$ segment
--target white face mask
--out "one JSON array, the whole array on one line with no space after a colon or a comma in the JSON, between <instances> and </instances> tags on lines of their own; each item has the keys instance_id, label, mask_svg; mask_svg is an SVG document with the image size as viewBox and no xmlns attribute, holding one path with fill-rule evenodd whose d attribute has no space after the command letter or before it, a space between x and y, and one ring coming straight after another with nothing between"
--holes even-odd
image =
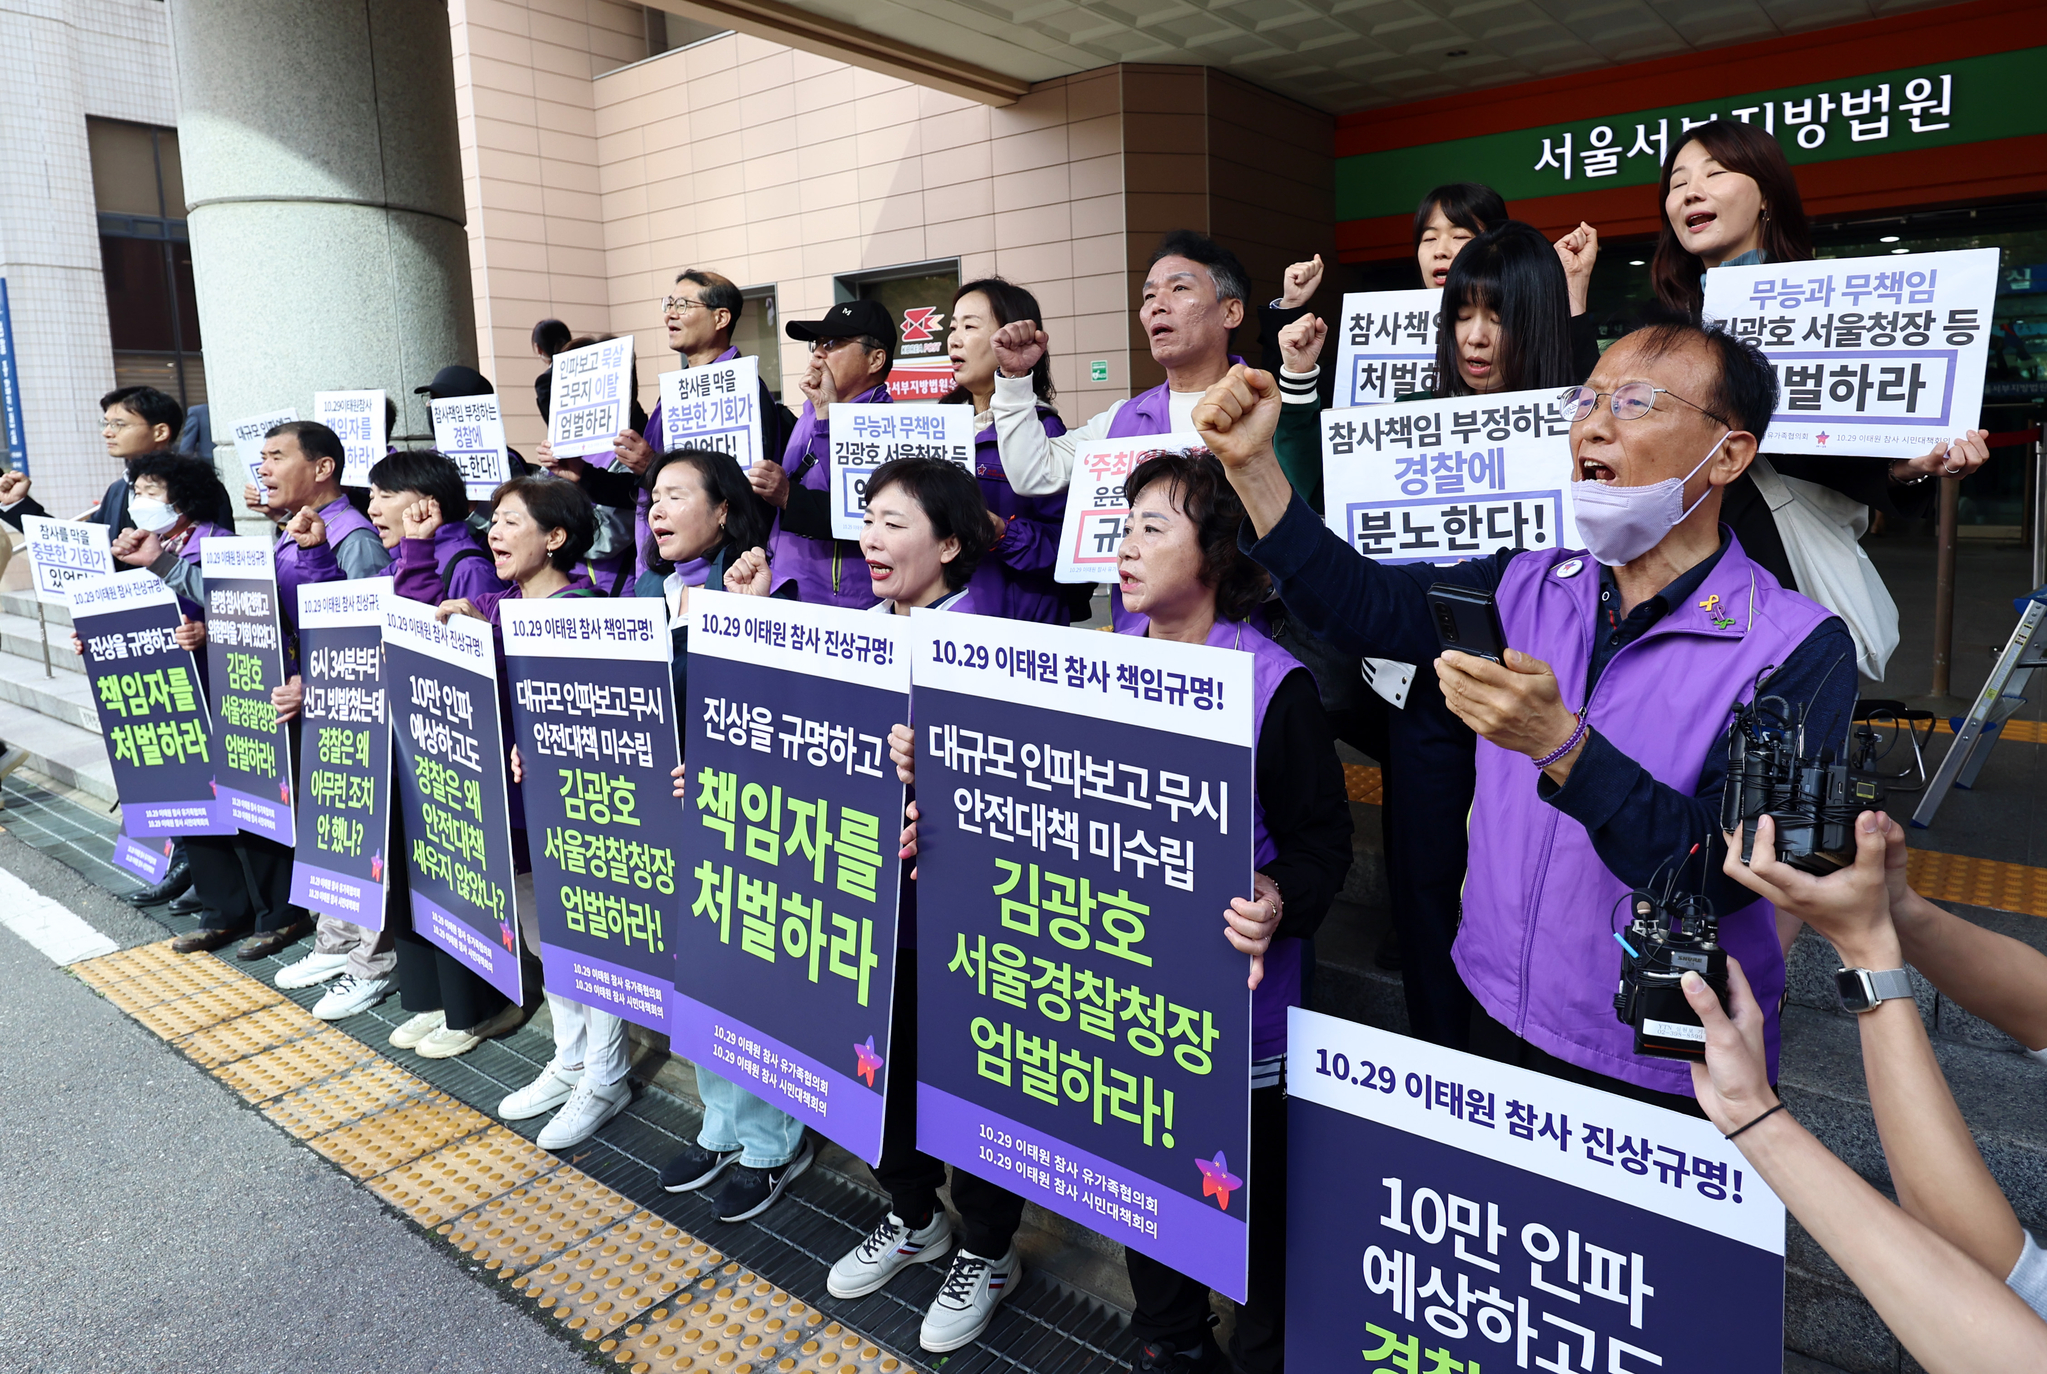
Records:
<instances>
[{"instance_id":1,"label":"white face mask","mask_svg":"<svg viewBox=\"0 0 2047 1374\"><path fill-rule=\"evenodd\" d=\"M176 509L164 502L143 498L137 498L130 501L129 514L137 528L156 533L162 533L175 525L180 517Z\"/></svg>"},{"instance_id":2,"label":"white face mask","mask_svg":"<svg viewBox=\"0 0 2047 1374\"><path fill-rule=\"evenodd\" d=\"M1726 432L1703 459L1683 478L1672 478L1641 486L1624 487L1590 480L1575 480L1569 487L1577 529L1589 552L1603 566L1622 566L1652 549L1698 507L1712 490L1711 485L1688 507L1683 504L1683 490L1690 477L1709 463L1728 437Z\"/></svg>"}]
</instances>

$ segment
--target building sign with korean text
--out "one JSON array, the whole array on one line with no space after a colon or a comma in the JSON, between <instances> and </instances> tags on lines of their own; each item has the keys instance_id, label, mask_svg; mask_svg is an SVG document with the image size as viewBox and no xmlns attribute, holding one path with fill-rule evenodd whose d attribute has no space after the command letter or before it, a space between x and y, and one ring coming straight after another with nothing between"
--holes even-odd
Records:
<instances>
[{"instance_id":1,"label":"building sign with korean text","mask_svg":"<svg viewBox=\"0 0 2047 1374\"><path fill-rule=\"evenodd\" d=\"M392 592L389 577L303 585L298 592L298 628L303 685L297 837L291 880L291 901L310 911L376 930L383 929L389 855L391 715L382 644L383 602Z\"/></svg>"}]
</instances>

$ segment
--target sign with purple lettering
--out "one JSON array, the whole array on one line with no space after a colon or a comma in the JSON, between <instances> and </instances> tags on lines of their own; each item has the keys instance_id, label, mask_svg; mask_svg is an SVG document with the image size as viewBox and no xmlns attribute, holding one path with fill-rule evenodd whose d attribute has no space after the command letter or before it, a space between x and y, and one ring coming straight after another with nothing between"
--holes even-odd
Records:
<instances>
[{"instance_id":1,"label":"sign with purple lettering","mask_svg":"<svg viewBox=\"0 0 2047 1374\"><path fill-rule=\"evenodd\" d=\"M385 455L388 439L386 424L389 414L385 392L380 389L350 391L315 392L314 397L314 419L332 429L341 440L344 448L343 485L360 488L369 486L368 472Z\"/></svg>"},{"instance_id":2,"label":"sign with purple lettering","mask_svg":"<svg viewBox=\"0 0 2047 1374\"><path fill-rule=\"evenodd\" d=\"M677 1051L807 1124L872 1164L880 1159L885 1095L895 1053L891 1038L904 789L885 749L889 729L909 720L909 623L907 618L698 589L690 596L690 673L684 744L689 784L678 863L690 900L676 933L672 1040Z\"/></svg>"},{"instance_id":3,"label":"sign with purple lettering","mask_svg":"<svg viewBox=\"0 0 2047 1374\"><path fill-rule=\"evenodd\" d=\"M1704 314L1730 332L1761 347L1777 376L1780 395L1764 441L1769 452L1913 458L1979 424L2001 249L1980 249L1716 268L1705 274Z\"/></svg>"},{"instance_id":4,"label":"sign with purple lettering","mask_svg":"<svg viewBox=\"0 0 2047 1374\"><path fill-rule=\"evenodd\" d=\"M1302 1368L1371 1371L1538 1369L1564 1374L1705 1374L1780 1367L1783 1345L1785 1210L1766 1184L1706 1120L1296 1007L1289 1023L1287 1280L1288 1360ZM1711 1313L1710 1338L1702 1339L1700 1313Z\"/></svg>"},{"instance_id":5,"label":"sign with purple lettering","mask_svg":"<svg viewBox=\"0 0 2047 1374\"><path fill-rule=\"evenodd\" d=\"M615 435L628 426L634 341L628 335L568 350L556 355L552 366L548 438L556 458L612 455Z\"/></svg>"},{"instance_id":6,"label":"sign with purple lettering","mask_svg":"<svg viewBox=\"0 0 2047 1374\"><path fill-rule=\"evenodd\" d=\"M432 606L389 595L384 602L385 671L414 932L452 954L514 1002L523 1001L504 736L501 732L493 631L488 623L462 614L440 623Z\"/></svg>"},{"instance_id":7,"label":"sign with purple lettering","mask_svg":"<svg viewBox=\"0 0 2047 1374\"><path fill-rule=\"evenodd\" d=\"M234 824L220 820L214 783L218 762L203 682L194 653L177 645L174 634L182 618L175 593L151 573L141 569L77 579L69 587L74 628L84 648L84 661L121 806L122 835L116 846L145 845L188 834L235 833Z\"/></svg>"},{"instance_id":8,"label":"sign with purple lettering","mask_svg":"<svg viewBox=\"0 0 2047 1374\"><path fill-rule=\"evenodd\" d=\"M1506 549L1581 548L1567 494L1573 476L1568 424L1551 391L1525 391L1405 403L1393 408L1366 407L1328 410L1321 415L1326 523L1352 547L1382 563L1452 563Z\"/></svg>"},{"instance_id":9,"label":"sign with purple lettering","mask_svg":"<svg viewBox=\"0 0 2047 1374\"><path fill-rule=\"evenodd\" d=\"M880 466L895 459L921 457L950 461L972 473L975 449L972 406L929 403L892 404L836 404L830 408L831 517L833 537L856 541L861 535L865 518L867 481Z\"/></svg>"},{"instance_id":10,"label":"sign with purple lettering","mask_svg":"<svg viewBox=\"0 0 2047 1374\"><path fill-rule=\"evenodd\" d=\"M206 587L208 676L214 711L218 794L223 820L242 830L289 845L294 843L293 772L289 725L279 721L271 693L285 681L284 643L281 631L273 545L267 538L214 535L201 545L201 567Z\"/></svg>"},{"instance_id":11,"label":"sign with purple lettering","mask_svg":"<svg viewBox=\"0 0 2047 1374\"><path fill-rule=\"evenodd\" d=\"M473 499L487 499L510 475L509 456L498 398L492 395L432 399L429 404L436 449L455 463L463 476L466 494Z\"/></svg>"},{"instance_id":12,"label":"sign with purple lettering","mask_svg":"<svg viewBox=\"0 0 2047 1374\"><path fill-rule=\"evenodd\" d=\"M742 468L750 468L761 455L763 434L757 357L743 356L723 362L705 364L663 373L658 378L663 435L651 437L669 451L685 447L706 448L730 454Z\"/></svg>"},{"instance_id":13,"label":"sign with purple lettering","mask_svg":"<svg viewBox=\"0 0 2047 1374\"><path fill-rule=\"evenodd\" d=\"M391 770L391 728L382 643L383 600L392 593L389 577L304 585L299 590L298 621L303 684L299 802L290 900L308 910L379 931L384 927Z\"/></svg>"},{"instance_id":14,"label":"sign with purple lettering","mask_svg":"<svg viewBox=\"0 0 2047 1374\"><path fill-rule=\"evenodd\" d=\"M1124 490L1128 477L1145 457L1156 452L1200 453L1206 448L1199 434L1192 432L1079 442L1074 448L1072 477L1068 491L1054 569L1054 580L1064 583L1117 583L1118 551L1124 539L1130 513Z\"/></svg>"},{"instance_id":15,"label":"sign with purple lettering","mask_svg":"<svg viewBox=\"0 0 2047 1374\"><path fill-rule=\"evenodd\" d=\"M1332 329L1336 345L1336 403L1340 408L1389 404L1401 395L1435 390L1436 381L1437 333L1441 308L1441 287L1345 294L1341 314Z\"/></svg>"},{"instance_id":16,"label":"sign with purple lettering","mask_svg":"<svg viewBox=\"0 0 2047 1374\"><path fill-rule=\"evenodd\" d=\"M676 858L685 826L681 810L671 802L672 773L679 761L670 663L670 638L665 600L559 599L500 603L514 725L524 770L522 794L531 846L537 919L546 987L562 996L665 1033L675 986L677 901Z\"/></svg>"},{"instance_id":17,"label":"sign with purple lettering","mask_svg":"<svg viewBox=\"0 0 2047 1374\"><path fill-rule=\"evenodd\" d=\"M1243 1301L1246 1292L1251 1024L1248 959L1228 945L1221 918L1231 899L1252 891L1254 733L1251 655L1227 649L923 610L912 614L919 805L918 1147Z\"/></svg>"},{"instance_id":18,"label":"sign with purple lettering","mask_svg":"<svg viewBox=\"0 0 2047 1374\"><path fill-rule=\"evenodd\" d=\"M171 865L175 841L167 839L140 842L131 838L124 829L118 832L110 861L112 865L137 876L151 885L161 882Z\"/></svg>"}]
</instances>

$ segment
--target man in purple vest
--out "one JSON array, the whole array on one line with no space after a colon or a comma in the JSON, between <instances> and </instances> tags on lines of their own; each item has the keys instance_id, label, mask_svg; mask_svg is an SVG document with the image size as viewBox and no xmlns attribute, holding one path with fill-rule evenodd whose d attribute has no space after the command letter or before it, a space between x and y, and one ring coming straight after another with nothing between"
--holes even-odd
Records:
<instances>
[{"instance_id":1,"label":"man in purple vest","mask_svg":"<svg viewBox=\"0 0 2047 1374\"><path fill-rule=\"evenodd\" d=\"M748 473L756 492L780 511L769 545L774 589L794 581L798 600L866 610L877 602L859 543L831 537L830 474L830 412L834 403L879 404L891 401L886 384L898 338L892 313L877 300L858 300L837 304L819 321L787 321L787 336L810 345L809 365L798 384L806 399L780 464L758 463Z\"/></svg>"},{"instance_id":2,"label":"man in purple vest","mask_svg":"<svg viewBox=\"0 0 2047 1374\"><path fill-rule=\"evenodd\" d=\"M1236 254L1202 234L1183 229L1168 234L1153 251L1138 315L1154 360L1166 371L1167 380L1127 401L1118 402L1080 427L1055 437L1045 433L1030 375L1050 340L1037 321L1013 321L994 335L997 369L992 406L1000 459L1016 493L1038 497L1065 491L1070 481L1076 444L1103 439L1192 432L1192 411L1205 392L1243 360L1230 353L1231 334L1245 318L1249 279Z\"/></svg>"},{"instance_id":3,"label":"man in purple vest","mask_svg":"<svg viewBox=\"0 0 2047 1374\"><path fill-rule=\"evenodd\" d=\"M1720 942L1742 965L1763 1009L1773 1082L1784 966L1771 908L1723 875L1715 845L1732 710L1761 693L1804 707L1811 747L1845 739L1856 692L1852 639L1827 609L1780 586L1718 522L1723 492L1750 464L1778 399L1774 372L1751 344L1685 323L1638 330L1611 347L1586 385L1564 394L1576 467L1570 495L1585 550L1502 551L1449 567L1375 564L1334 535L1292 490L1270 447L1282 401L1272 377L1240 368L1210 392L1196 419L1244 500L1249 520L1239 540L1272 575L1292 615L1348 652L1434 663L1447 703L1478 734L1469 864L1454 962L1476 1000L1470 1048L1489 1057L1698 1115L1685 1062L1636 1056L1611 1007L1621 962L1612 912L1667 864L1680 869L1680 891L1703 891L1721 917ZM1510 649L1505 665L1440 650L1424 593L1438 582L1493 592Z\"/></svg>"}]
</instances>

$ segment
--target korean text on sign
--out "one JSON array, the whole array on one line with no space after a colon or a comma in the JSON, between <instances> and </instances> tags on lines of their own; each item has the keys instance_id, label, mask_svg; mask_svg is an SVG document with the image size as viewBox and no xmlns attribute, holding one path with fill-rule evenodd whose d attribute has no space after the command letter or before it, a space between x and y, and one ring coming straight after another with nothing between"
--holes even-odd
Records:
<instances>
[{"instance_id":1,"label":"korean text on sign","mask_svg":"<svg viewBox=\"0 0 2047 1374\"><path fill-rule=\"evenodd\" d=\"M1440 311L1441 288L1345 294L1340 318L1333 328L1336 345L1336 403L1340 408L1389 404L1401 395L1433 391L1436 384L1437 333Z\"/></svg>"},{"instance_id":2,"label":"korean text on sign","mask_svg":"<svg viewBox=\"0 0 2047 1374\"><path fill-rule=\"evenodd\" d=\"M662 442L668 450L686 447L706 448L730 454L742 468L751 467L762 455L764 417L761 413L757 358L741 357L726 361L696 366L660 374Z\"/></svg>"},{"instance_id":3,"label":"korean text on sign","mask_svg":"<svg viewBox=\"0 0 2047 1374\"><path fill-rule=\"evenodd\" d=\"M552 371L548 437L555 455L562 457L587 457L611 452L616 434L627 426L631 401L632 340L629 336L595 343L555 355Z\"/></svg>"},{"instance_id":4,"label":"korean text on sign","mask_svg":"<svg viewBox=\"0 0 2047 1374\"><path fill-rule=\"evenodd\" d=\"M867 478L882 464L900 458L932 458L951 462L973 471L974 442L971 406L928 404L839 404L831 407L831 474L833 534L840 539L858 539L864 522Z\"/></svg>"},{"instance_id":5,"label":"korean text on sign","mask_svg":"<svg viewBox=\"0 0 2047 1374\"><path fill-rule=\"evenodd\" d=\"M314 396L314 419L332 429L342 441L345 458L342 479L344 486L367 487L369 470L385 455L388 438L386 393L380 389L353 391L317 392Z\"/></svg>"},{"instance_id":6,"label":"korean text on sign","mask_svg":"<svg viewBox=\"0 0 2047 1374\"><path fill-rule=\"evenodd\" d=\"M486 497L510 476L508 452L498 398L492 395L431 400L430 407L435 447L460 468L468 495L474 498ZM457 519L457 513L443 511L443 519Z\"/></svg>"},{"instance_id":7,"label":"korean text on sign","mask_svg":"<svg viewBox=\"0 0 2047 1374\"><path fill-rule=\"evenodd\" d=\"M1125 481L1146 456L1156 452L1200 452L1206 447L1197 433L1185 433L1077 443L1054 571L1055 580L1067 583L1115 583L1118 549L1126 534L1129 509L1125 496Z\"/></svg>"},{"instance_id":8,"label":"korean text on sign","mask_svg":"<svg viewBox=\"0 0 2047 1374\"><path fill-rule=\"evenodd\" d=\"M51 604L64 605L70 586L84 579L112 575L115 571L110 551L109 531L105 525L79 521L63 521L24 515L21 522L39 600Z\"/></svg>"},{"instance_id":9,"label":"korean text on sign","mask_svg":"<svg viewBox=\"0 0 2047 1374\"><path fill-rule=\"evenodd\" d=\"M374 930L383 928L388 864L391 711L382 644L383 602L391 593L389 578L304 585L300 590L298 612L303 692L296 844L291 883L294 903Z\"/></svg>"}]
</instances>

